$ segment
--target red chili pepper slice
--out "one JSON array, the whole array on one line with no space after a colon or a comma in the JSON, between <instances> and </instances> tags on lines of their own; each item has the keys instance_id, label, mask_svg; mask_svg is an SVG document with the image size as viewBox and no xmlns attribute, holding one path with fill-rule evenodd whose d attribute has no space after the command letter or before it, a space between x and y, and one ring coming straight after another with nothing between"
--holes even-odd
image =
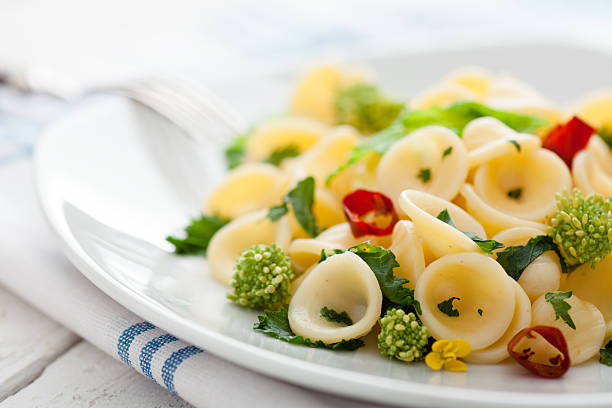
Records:
<instances>
[{"instance_id":1,"label":"red chili pepper slice","mask_svg":"<svg viewBox=\"0 0 612 408\"><path fill-rule=\"evenodd\" d=\"M393 203L391 199L382 193L362 189L358 189L344 197L343 202L343 207L345 215L350 225L354 237L359 237L365 235L374 235L381 236L391 234L395 225L399 219L394 209Z\"/></svg>"},{"instance_id":2,"label":"red chili pepper slice","mask_svg":"<svg viewBox=\"0 0 612 408\"><path fill-rule=\"evenodd\" d=\"M510 341L507 347L509 354L520 364L533 373L546 378L557 378L562 376L570 368L570 359L566 341L561 331L555 327L547 326L535 326L519 331ZM538 356L536 351L530 347L522 346L526 348L519 347L524 339L536 339L534 332L538 334L560 353L549 357L545 356Z\"/></svg>"},{"instance_id":3,"label":"red chili pepper slice","mask_svg":"<svg viewBox=\"0 0 612 408\"><path fill-rule=\"evenodd\" d=\"M572 161L576 153L585 148L590 138L596 130L574 115L566 124L557 126L550 131L543 142L543 147L554 152L565 161L566 164L571 168Z\"/></svg>"}]
</instances>

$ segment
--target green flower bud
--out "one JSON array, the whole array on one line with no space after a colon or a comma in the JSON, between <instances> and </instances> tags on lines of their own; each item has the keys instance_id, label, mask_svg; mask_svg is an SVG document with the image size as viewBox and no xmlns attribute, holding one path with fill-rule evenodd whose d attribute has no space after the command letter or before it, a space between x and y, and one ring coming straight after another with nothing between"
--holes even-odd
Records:
<instances>
[{"instance_id":1,"label":"green flower bud","mask_svg":"<svg viewBox=\"0 0 612 408\"><path fill-rule=\"evenodd\" d=\"M378 336L378 347L381 354L404 361L409 362L422 360L425 356L430 335L426 327L420 324L413 313L406 314L402 309L390 309L386 313L379 321L382 330Z\"/></svg>"}]
</instances>

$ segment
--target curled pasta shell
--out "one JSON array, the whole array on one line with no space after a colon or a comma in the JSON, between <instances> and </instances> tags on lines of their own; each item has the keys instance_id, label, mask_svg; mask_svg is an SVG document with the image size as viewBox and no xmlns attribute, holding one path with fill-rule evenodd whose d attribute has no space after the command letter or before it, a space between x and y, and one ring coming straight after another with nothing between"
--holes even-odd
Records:
<instances>
[{"instance_id":1,"label":"curled pasta shell","mask_svg":"<svg viewBox=\"0 0 612 408\"><path fill-rule=\"evenodd\" d=\"M345 249L367 241L374 245L380 246L384 248L389 248L392 241L391 235L380 236L370 235L361 236L357 238L353 236L350 226L348 222L343 222L327 229L316 238L336 245L335 248Z\"/></svg>"},{"instance_id":2,"label":"curled pasta shell","mask_svg":"<svg viewBox=\"0 0 612 408\"><path fill-rule=\"evenodd\" d=\"M515 150L514 152L490 161L477 169L474 175L474 190L481 199L490 206L510 216L532 221L539 221L544 220L546 216L554 212L556 206L555 193L572 187L571 175L565 163L553 152L543 149L538 149L530 153ZM508 192L519 187L521 192L519 197L512 197Z\"/></svg>"},{"instance_id":3,"label":"curled pasta shell","mask_svg":"<svg viewBox=\"0 0 612 408\"><path fill-rule=\"evenodd\" d=\"M316 68L307 73L303 76L298 85L293 98L291 109L292 113L316 119L329 124L333 124L336 118L335 103L337 92L339 88L349 86L364 80L366 76L364 72L344 70L334 66L329 65L325 65Z\"/></svg>"},{"instance_id":4,"label":"curled pasta shell","mask_svg":"<svg viewBox=\"0 0 612 408\"><path fill-rule=\"evenodd\" d=\"M468 362L480 364L493 364L498 363L509 357L507 346L512 337L521 330L530 326L531 320L531 303L529 298L518 283L514 283L515 299L515 306L513 318L505 332L496 342L485 348L479 350L473 351L463 359ZM483 311L483 315L487 312Z\"/></svg>"},{"instance_id":5,"label":"curled pasta shell","mask_svg":"<svg viewBox=\"0 0 612 408\"><path fill-rule=\"evenodd\" d=\"M382 191L396 202L401 192L406 189L415 189L434 194L447 200L451 200L455 196L466 179L468 170L467 153L465 147L457 135L448 129L440 126L428 126L415 131L392 146L382 157L377 167L377 181ZM429 172L428 180L419 177L419 173L425 170ZM444 157L444 153L449 147L453 147L451 153Z\"/></svg>"},{"instance_id":6,"label":"curled pasta shell","mask_svg":"<svg viewBox=\"0 0 612 408\"><path fill-rule=\"evenodd\" d=\"M527 153L535 150L541 146L541 142L540 138L532 135L524 134L520 134L516 132L497 119L490 117L482 117L472 121L465 127L462 135L462 139L468 151L468 160L470 168L481 165L495 158L510 154L516 150L516 146L508 141L512 140L519 144L522 152Z\"/></svg>"},{"instance_id":7,"label":"curled pasta shell","mask_svg":"<svg viewBox=\"0 0 612 408\"><path fill-rule=\"evenodd\" d=\"M578 152L574 158L572 165L574 182L581 190L585 194L590 194L595 192L607 196L612 196L612 174L609 170L612 165L612 157L606 144L597 136L592 136L586 150Z\"/></svg>"},{"instance_id":8,"label":"curled pasta shell","mask_svg":"<svg viewBox=\"0 0 612 408\"><path fill-rule=\"evenodd\" d=\"M484 98L488 95L491 84L493 78L489 72L481 67L463 67L453 72L447 76L447 81L458 84L468 89L480 98Z\"/></svg>"},{"instance_id":9,"label":"curled pasta shell","mask_svg":"<svg viewBox=\"0 0 612 408\"><path fill-rule=\"evenodd\" d=\"M394 270L394 275L405 278L409 280L408 286L413 289L425 267L425 263L422 242L413 223L406 220L400 220L394 227L392 235L392 243L389 249L394 253L400 266Z\"/></svg>"},{"instance_id":10,"label":"curled pasta shell","mask_svg":"<svg viewBox=\"0 0 612 408\"><path fill-rule=\"evenodd\" d=\"M612 125L612 91L602 91L589 95L585 98L583 100L577 110L577 113L579 117L587 122L592 126L598 128Z\"/></svg>"},{"instance_id":11,"label":"curled pasta shell","mask_svg":"<svg viewBox=\"0 0 612 408\"><path fill-rule=\"evenodd\" d=\"M303 117L292 117L290 116L268 121L257 128L248 136L246 147L246 161L262 161L268 158L273 151L290 146L296 147L299 152L304 152L310 148L322 138L328 127L320 122L315 120Z\"/></svg>"},{"instance_id":12,"label":"curled pasta shell","mask_svg":"<svg viewBox=\"0 0 612 408\"><path fill-rule=\"evenodd\" d=\"M414 190L405 190L400 196L399 203L402 210L409 216L428 250L436 257L459 252L480 251L479 247L461 231L471 232L485 239L485 232L478 222L461 208L449 202L430 194ZM437 215L446 208L457 228L453 227L438 219Z\"/></svg>"},{"instance_id":13,"label":"curled pasta shell","mask_svg":"<svg viewBox=\"0 0 612 408\"><path fill-rule=\"evenodd\" d=\"M235 261L242 251L256 244L268 244L275 243L280 247L286 250L290 239L290 230L286 216L275 223L266 218L267 210L262 210L247 214L230 222L219 230L210 241L207 252L212 255L208 257L208 264L214 277L227 286L233 277Z\"/></svg>"},{"instance_id":14,"label":"curled pasta shell","mask_svg":"<svg viewBox=\"0 0 612 408\"><path fill-rule=\"evenodd\" d=\"M504 97L488 98L486 102L487 105L496 109L529 115L539 116L547 120L551 126L565 121L566 115L558 108L548 101L542 98L537 98L526 96L520 97Z\"/></svg>"},{"instance_id":15,"label":"curled pasta shell","mask_svg":"<svg viewBox=\"0 0 612 408\"><path fill-rule=\"evenodd\" d=\"M367 264L358 256L350 252L332 256L315 267L305 278L291 299L288 314L290 326L294 333L316 341L320 340L328 344L350 339L362 337L369 332L376 323L380 315L382 303L382 295L377 279ZM346 311L353 321L352 325L348 326L328 321L320 315L320 311L324 306L340 312Z\"/></svg>"},{"instance_id":16,"label":"curled pasta shell","mask_svg":"<svg viewBox=\"0 0 612 408\"><path fill-rule=\"evenodd\" d=\"M321 251L330 251L337 248L334 244L318 239L298 238L293 241L289 247L288 252L294 266L294 268L300 272L304 271L316 264L319 260L321 256Z\"/></svg>"},{"instance_id":17,"label":"curled pasta shell","mask_svg":"<svg viewBox=\"0 0 612 408\"><path fill-rule=\"evenodd\" d=\"M548 251L536 258L523 272L518 282L532 302L543 294L558 290L560 286L561 276L561 269L559 259L555 253ZM541 230L527 227L517 227L505 230L494 236L493 239L502 243L507 247L511 246L524 245L532 238L542 234Z\"/></svg>"},{"instance_id":18,"label":"curled pasta shell","mask_svg":"<svg viewBox=\"0 0 612 408\"><path fill-rule=\"evenodd\" d=\"M326 228L333 226L344 221L345 217L340 203L333 193L329 190L323 187L317 187L315 190L313 207L312 211L319 227ZM299 224L296 218L291 211L289 218L293 238L306 238L308 235Z\"/></svg>"},{"instance_id":19,"label":"curled pasta shell","mask_svg":"<svg viewBox=\"0 0 612 408\"><path fill-rule=\"evenodd\" d=\"M563 286L565 290L572 290L573 294L586 301L593 303L601 312L606 322L606 336L612 336L612 256L608 256L607 258L597 264L594 269L588 264L584 264L569 274Z\"/></svg>"},{"instance_id":20,"label":"curled pasta shell","mask_svg":"<svg viewBox=\"0 0 612 408\"><path fill-rule=\"evenodd\" d=\"M556 327L562 332L567 342L570 359L572 365L577 365L589 359L599 353L599 349L604 341L606 329L605 322L601 312L592 304L582 300L575 295L570 296L572 297L564 300L572 307L568 312L576 327L575 330L570 327L561 319L556 319L554 310L551 304L546 301L544 295L537 299L532 305L532 325L543 325Z\"/></svg>"},{"instance_id":21,"label":"curled pasta shell","mask_svg":"<svg viewBox=\"0 0 612 408\"><path fill-rule=\"evenodd\" d=\"M468 211L481 223L489 235L494 235L505 229L522 226L537 229L546 234L547 229L546 225L512 216L500 211L486 203L478 196L471 184L466 184L461 188L460 193L464 200Z\"/></svg>"},{"instance_id":22,"label":"curled pasta shell","mask_svg":"<svg viewBox=\"0 0 612 408\"><path fill-rule=\"evenodd\" d=\"M216 214L229 219L234 219L252 211L278 204L282 199L289 179L282 171L273 165L262 163L250 163L241 166L229 173L220 185L213 190L205 204L206 212Z\"/></svg>"},{"instance_id":23,"label":"curled pasta shell","mask_svg":"<svg viewBox=\"0 0 612 408\"><path fill-rule=\"evenodd\" d=\"M468 341L475 351L489 346L499 339L509 327L515 312L515 285L498 263L486 255L477 253L462 253L444 256L427 266L416 285L415 297L420 303L422 311L421 319L435 339L453 339L460 338ZM453 303L458 312L460 316L449 316L438 309L438 305L452 297L461 298ZM478 312L478 308L483 311L482 316Z\"/></svg>"},{"instance_id":24,"label":"curled pasta shell","mask_svg":"<svg viewBox=\"0 0 612 408\"><path fill-rule=\"evenodd\" d=\"M413 97L410 103L410 107L415 110L424 109L435 106L447 106L453 103L461 101L475 101L479 99L478 95L469 88L458 83L448 82L437 84L430 88L423 90Z\"/></svg>"},{"instance_id":25,"label":"curled pasta shell","mask_svg":"<svg viewBox=\"0 0 612 408\"><path fill-rule=\"evenodd\" d=\"M607 173L612 175L612 154L609 147L599 135L593 135L590 139L586 149L589 154L589 156L598 161L603 170Z\"/></svg>"}]
</instances>

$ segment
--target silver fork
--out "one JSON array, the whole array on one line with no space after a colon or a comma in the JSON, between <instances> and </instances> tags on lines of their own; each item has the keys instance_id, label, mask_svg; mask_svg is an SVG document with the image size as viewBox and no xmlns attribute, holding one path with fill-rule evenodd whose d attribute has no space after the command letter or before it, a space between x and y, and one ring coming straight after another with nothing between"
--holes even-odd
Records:
<instances>
[{"instance_id":1,"label":"silver fork","mask_svg":"<svg viewBox=\"0 0 612 408\"><path fill-rule=\"evenodd\" d=\"M137 82L115 89L120 93L148 107L165 117L187 133L191 137L201 143L227 143L232 137L246 129L244 120L224 101L207 88L192 81L181 78L159 77Z\"/></svg>"}]
</instances>

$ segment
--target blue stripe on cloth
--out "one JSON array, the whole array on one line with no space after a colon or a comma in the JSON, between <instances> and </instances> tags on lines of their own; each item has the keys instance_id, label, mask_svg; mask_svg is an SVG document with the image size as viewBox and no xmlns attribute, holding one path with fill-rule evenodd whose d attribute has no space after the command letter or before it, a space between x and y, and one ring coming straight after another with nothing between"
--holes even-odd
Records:
<instances>
[{"instance_id":1,"label":"blue stripe on cloth","mask_svg":"<svg viewBox=\"0 0 612 408\"><path fill-rule=\"evenodd\" d=\"M201 353L203 350L197 347L192 345L183 348L171 354L169 358L165 362L162 368L162 378L167 389L173 393L175 393L174 380L174 375L179 365L185 360L194 355Z\"/></svg>"},{"instance_id":2,"label":"blue stripe on cloth","mask_svg":"<svg viewBox=\"0 0 612 408\"><path fill-rule=\"evenodd\" d=\"M149 378L155 381L152 375L151 370L151 361L154 354L162 347L167 344L179 340L171 334L164 334L149 341L141 350L139 359L142 373Z\"/></svg>"},{"instance_id":3,"label":"blue stripe on cloth","mask_svg":"<svg viewBox=\"0 0 612 408\"><path fill-rule=\"evenodd\" d=\"M129 359L129 348L135 337L147 331L155 328L155 326L150 323L145 321L145 322L136 323L123 331L123 333L119 336L117 346L117 350L120 360L127 364L131 367L133 367Z\"/></svg>"}]
</instances>

